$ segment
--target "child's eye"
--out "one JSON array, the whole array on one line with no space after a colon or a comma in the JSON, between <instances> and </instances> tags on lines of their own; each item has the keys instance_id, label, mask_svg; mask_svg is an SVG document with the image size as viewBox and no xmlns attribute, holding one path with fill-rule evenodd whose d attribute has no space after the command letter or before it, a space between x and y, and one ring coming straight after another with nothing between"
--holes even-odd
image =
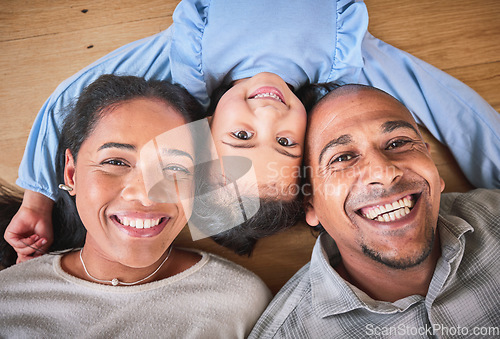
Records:
<instances>
[{"instance_id":1,"label":"child's eye","mask_svg":"<svg viewBox=\"0 0 500 339\"><path fill-rule=\"evenodd\" d=\"M254 134L253 132L243 130L239 130L239 131L232 132L233 137L234 137L241 140L248 140L252 138Z\"/></svg>"},{"instance_id":2,"label":"child's eye","mask_svg":"<svg viewBox=\"0 0 500 339\"><path fill-rule=\"evenodd\" d=\"M282 146L289 147L297 145L291 138L281 137L277 137L276 139L278 143Z\"/></svg>"}]
</instances>

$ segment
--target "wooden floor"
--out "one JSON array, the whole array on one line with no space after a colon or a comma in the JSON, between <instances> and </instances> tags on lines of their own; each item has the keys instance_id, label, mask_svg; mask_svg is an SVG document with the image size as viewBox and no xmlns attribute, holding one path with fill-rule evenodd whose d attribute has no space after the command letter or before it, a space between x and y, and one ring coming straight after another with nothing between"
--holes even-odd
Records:
<instances>
[{"instance_id":1,"label":"wooden floor","mask_svg":"<svg viewBox=\"0 0 500 339\"><path fill-rule=\"evenodd\" d=\"M57 0L0 0L0 131L0 177L11 183L15 181L26 141L33 119L46 99L60 82L91 62L124 44L156 33L171 25L171 15L178 1L174 0L71 1ZM382 0L365 0L370 16L370 30L375 36L424 60L460 79L478 92L499 112L500 106L500 0L402 0L398 1ZM203 247L227 256L252 269L264 278L274 291L302 265L308 261L314 239L304 226L279 237L279 243L285 244L284 249L276 249L276 237L269 238L260 244L255 255L250 259L233 256L206 240L194 243L190 242L188 234L184 231L182 241L183 245ZM469 186L463 179L453 160L443 147L436 145L433 157L446 181L448 190L466 190Z\"/></svg>"}]
</instances>

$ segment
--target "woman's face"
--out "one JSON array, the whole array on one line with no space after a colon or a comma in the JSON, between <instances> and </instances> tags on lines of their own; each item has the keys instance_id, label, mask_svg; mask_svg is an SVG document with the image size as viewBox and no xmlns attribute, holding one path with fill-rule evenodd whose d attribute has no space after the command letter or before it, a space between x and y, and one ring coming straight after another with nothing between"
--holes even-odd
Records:
<instances>
[{"instance_id":1,"label":"woman's face","mask_svg":"<svg viewBox=\"0 0 500 339\"><path fill-rule=\"evenodd\" d=\"M306 113L302 104L282 79L277 75L270 73L260 73L253 77L236 81L232 88L225 93L218 104L211 122L211 129L219 156L243 156L252 160L259 186L269 186L279 190L278 195L287 194L289 186L296 184L299 167L301 163L306 125Z\"/></svg>"},{"instance_id":2,"label":"woman's face","mask_svg":"<svg viewBox=\"0 0 500 339\"><path fill-rule=\"evenodd\" d=\"M75 189L70 193L75 194L77 208L83 223L87 230L85 249L86 256L93 254L112 262L116 262L129 267L146 267L158 261L187 222L185 214L180 200L158 203L150 200L144 186L143 170L141 166L148 162L140 158L140 149L154 137L167 131L185 124L184 117L163 101L151 99L134 99L122 103L106 111L94 130L82 144L75 164L68 150L66 158L65 181ZM165 171L181 173L183 178L192 177L193 159L192 146L187 136L182 150L174 145L158 145L158 155L166 155L162 161Z\"/></svg>"}]
</instances>

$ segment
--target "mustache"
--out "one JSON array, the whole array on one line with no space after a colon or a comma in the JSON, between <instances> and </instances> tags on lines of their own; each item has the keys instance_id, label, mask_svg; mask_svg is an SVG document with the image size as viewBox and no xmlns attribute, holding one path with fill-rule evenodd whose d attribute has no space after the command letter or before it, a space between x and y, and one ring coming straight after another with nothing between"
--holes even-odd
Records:
<instances>
[{"instance_id":1,"label":"mustache","mask_svg":"<svg viewBox=\"0 0 500 339\"><path fill-rule=\"evenodd\" d=\"M374 203L383 199L400 195L405 195L409 192L414 193L419 193L423 191L428 187L428 183L423 180L417 180L419 181L401 179L401 181L394 185L388 188L382 187L379 185L371 187L365 185L359 184L359 189L351 190L346 200L348 206L353 206L357 209Z\"/></svg>"}]
</instances>

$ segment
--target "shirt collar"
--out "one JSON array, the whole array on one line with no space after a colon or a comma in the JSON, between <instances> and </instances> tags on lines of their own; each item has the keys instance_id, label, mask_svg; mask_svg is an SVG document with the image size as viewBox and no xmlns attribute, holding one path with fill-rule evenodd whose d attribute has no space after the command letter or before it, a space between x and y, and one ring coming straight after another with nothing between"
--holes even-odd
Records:
<instances>
[{"instance_id":1,"label":"shirt collar","mask_svg":"<svg viewBox=\"0 0 500 339\"><path fill-rule=\"evenodd\" d=\"M475 232L472 226L464 220L456 216L453 216L440 213L438 219L438 228L442 250L441 258L449 262L453 261L460 253L463 253L465 242L463 235L468 232Z\"/></svg>"},{"instance_id":2,"label":"shirt collar","mask_svg":"<svg viewBox=\"0 0 500 339\"><path fill-rule=\"evenodd\" d=\"M311 260L310 273L312 300L312 305L314 310L319 316L324 317L329 315L338 314L365 307L365 305L356 295L336 271L332 267L331 262L335 265L335 259L340 259L340 255L337 247L333 239L324 231L317 239L314 247Z\"/></svg>"}]
</instances>

